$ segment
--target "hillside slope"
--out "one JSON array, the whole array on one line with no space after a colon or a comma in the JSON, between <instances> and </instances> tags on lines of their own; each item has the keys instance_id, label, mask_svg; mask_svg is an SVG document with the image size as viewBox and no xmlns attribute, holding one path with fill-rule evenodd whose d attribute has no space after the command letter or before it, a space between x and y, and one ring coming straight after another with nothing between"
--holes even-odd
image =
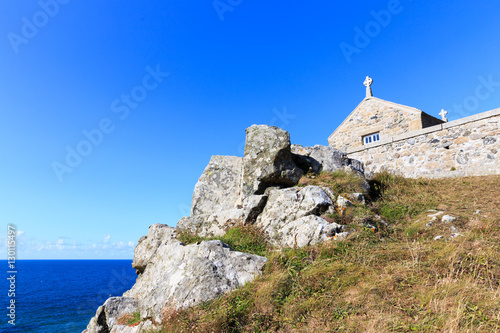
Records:
<instances>
[{"instance_id":1,"label":"hillside slope","mask_svg":"<svg viewBox=\"0 0 500 333\"><path fill-rule=\"evenodd\" d=\"M277 250L267 243L263 234L250 226L234 228L219 238L236 250L265 256L269 259L262 276L241 288L210 302L185 310L164 309L162 332L405 332L410 331L433 332L500 332L500 176L495 176L426 180L405 179L387 174L378 174L371 182L371 192L366 194L367 205L358 204L326 216L330 221L348 225L350 235L344 240L333 240L317 246ZM351 173L323 173L315 178L303 177L298 185L326 185L336 194L347 194L362 191L360 183ZM178 237L185 243L196 242L202 238L188 234L182 234ZM132 325L140 319L122 318Z\"/></svg>"}]
</instances>

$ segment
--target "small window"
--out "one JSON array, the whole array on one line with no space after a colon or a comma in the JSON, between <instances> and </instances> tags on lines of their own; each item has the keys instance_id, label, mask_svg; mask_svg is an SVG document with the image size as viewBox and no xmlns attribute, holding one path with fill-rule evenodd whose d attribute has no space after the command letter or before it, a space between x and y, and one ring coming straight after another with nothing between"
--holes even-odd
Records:
<instances>
[{"instance_id":1,"label":"small window","mask_svg":"<svg viewBox=\"0 0 500 333\"><path fill-rule=\"evenodd\" d=\"M363 137L363 144L369 144L380 140L380 133L375 133Z\"/></svg>"}]
</instances>

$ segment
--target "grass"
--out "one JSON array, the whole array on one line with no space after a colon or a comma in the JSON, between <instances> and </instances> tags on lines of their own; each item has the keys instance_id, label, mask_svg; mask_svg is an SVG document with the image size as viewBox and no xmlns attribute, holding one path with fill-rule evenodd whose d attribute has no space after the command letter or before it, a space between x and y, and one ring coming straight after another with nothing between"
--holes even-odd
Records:
<instances>
[{"instance_id":1,"label":"grass","mask_svg":"<svg viewBox=\"0 0 500 333\"><path fill-rule=\"evenodd\" d=\"M134 326L138 325L141 321L141 319L140 312L135 312L133 313L129 313L125 314L118 319L117 322L120 325Z\"/></svg>"},{"instance_id":2,"label":"grass","mask_svg":"<svg viewBox=\"0 0 500 333\"><path fill-rule=\"evenodd\" d=\"M221 239L239 250L264 255L269 258L262 275L252 282L215 300L189 309L176 311L172 319L164 321L162 332L439 332L500 332L500 184L500 176L473 177L431 180L421 179L407 179L387 174L379 174L372 180L370 193L365 193L369 201L367 207L358 206L349 208L341 214L333 214L329 219L345 223L355 230L346 240L328 242L314 247L276 250L269 246L260 232L251 226L232 229ZM361 183L350 175L322 174L314 179L302 179L301 184L328 186L337 194L362 193ZM427 228L429 210L439 210L459 218L454 224L463 236L449 239L449 225L437 222ZM359 226L365 222L376 223L375 213L390 223L388 228L378 223L376 232ZM191 235L180 235L186 241L194 242L201 240ZM435 241L435 235L444 235L443 240Z\"/></svg>"},{"instance_id":3,"label":"grass","mask_svg":"<svg viewBox=\"0 0 500 333\"><path fill-rule=\"evenodd\" d=\"M245 226L239 226L228 230L224 236L220 237L200 237L189 232L179 233L177 238L186 245L206 240L220 240L230 246L232 250L265 256L269 246L267 243L265 235L258 229L250 225Z\"/></svg>"}]
</instances>

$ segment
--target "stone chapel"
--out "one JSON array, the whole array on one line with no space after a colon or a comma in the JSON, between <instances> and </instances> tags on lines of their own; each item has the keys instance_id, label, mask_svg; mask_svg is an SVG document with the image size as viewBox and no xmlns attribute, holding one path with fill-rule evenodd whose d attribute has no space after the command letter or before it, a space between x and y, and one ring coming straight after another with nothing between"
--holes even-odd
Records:
<instances>
[{"instance_id":1,"label":"stone chapel","mask_svg":"<svg viewBox=\"0 0 500 333\"><path fill-rule=\"evenodd\" d=\"M373 80L367 76L364 84L366 87L366 96L363 100L349 115L328 138L329 146L333 147L345 152L364 146L369 146L373 143L412 131L436 125L441 124L447 121L445 117L446 112L440 114L443 118L442 120L434 117L416 108L398 104L388 101L373 97L371 86Z\"/></svg>"}]
</instances>

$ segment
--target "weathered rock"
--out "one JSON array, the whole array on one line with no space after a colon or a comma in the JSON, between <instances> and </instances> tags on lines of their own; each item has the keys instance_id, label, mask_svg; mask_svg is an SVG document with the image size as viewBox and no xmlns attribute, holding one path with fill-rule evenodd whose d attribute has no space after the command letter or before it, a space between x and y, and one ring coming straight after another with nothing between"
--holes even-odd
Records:
<instances>
[{"instance_id":1,"label":"weathered rock","mask_svg":"<svg viewBox=\"0 0 500 333\"><path fill-rule=\"evenodd\" d=\"M451 223L456 221L457 219L456 217L449 215L444 215L441 220L444 223Z\"/></svg>"},{"instance_id":2,"label":"weathered rock","mask_svg":"<svg viewBox=\"0 0 500 333\"><path fill-rule=\"evenodd\" d=\"M143 273L138 278L132 289L126 292L123 296L132 297L139 300L139 307L142 318L152 318L154 322L161 322L162 310L169 307L177 309L196 305L202 302L210 300L221 294L239 287L253 280L260 272L267 259L259 256L233 251L225 244L220 241L204 241L199 243L185 246L180 242L169 242L165 244L161 244Z\"/></svg>"},{"instance_id":3,"label":"weathered rock","mask_svg":"<svg viewBox=\"0 0 500 333\"><path fill-rule=\"evenodd\" d=\"M244 198L254 194L263 194L268 187L276 186L283 187L288 187L296 185L302 175L302 171L296 166L291 157L291 153L289 133L279 128L265 125L253 125L246 130L246 138L245 151L243 161L243 174L242 193Z\"/></svg>"},{"instance_id":4,"label":"weathered rock","mask_svg":"<svg viewBox=\"0 0 500 333\"><path fill-rule=\"evenodd\" d=\"M275 245L282 246L304 246L317 244L334 235L344 227L333 223L331 224L318 216L325 212L333 203L327 193L321 188L317 186L308 186L303 188L272 189L268 191L269 196L267 204L263 211L256 220L255 225L264 231Z\"/></svg>"},{"instance_id":5,"label":"weathered rock","mask_svg":"<svg viewBox=\"0 0 500 333\"><path fill-rule=\"evenodd\" d=\"M300 145L294 144L291 147L292 158L296 165L305 173L314 173L318 174L322 171L323 167L320 161L317 160L310 156L312 152L313 148L311 147L304 147Z\"/></svg>"},{"instance_id":6,"label":"weathered rock","mask_svg":"<svg viewBox=\"0 0 500 333\"><path fill-rule=\"evenodd\" d=\"M339 208L343 208L344 209L348 207L353 206L353 203L347 199L339 195L337 199L336 203Z\"/></svg>"},{"instance_id":7,"label":"weathered rock","mask_svg":"<svg viewBox=\"0 0 500 333\"><path fill-rule=\"evenodd\" d=\"M163 224L154 224L149 227L149 231L147 236L141 237L134 251L134 257L133 261L132 266L136 271L137 274L141 274L145 269L147 265L151 259L154 255L159 246L163 243L168 242L175 239L176 235L176 229Z\"/></svg>"},{"instance_id":8,"label":"weathered rock","mask_svg":"<svg viewBox=\"0 0 500 333\"><path fill-rule=\"evenodd\" d=\"M353 159L347 158L345 154L338 149L326 146L316 145L313 147L305 147L295 144L291 146L292 156L295 163L306 173L310 172L317 173L323 171L334 172L332 171L342 170L353 171L362 174L364 173L364 167L362 162Z\"/></svg>"},{"instance_id":9,"label":"weathered rock","mask_svg":"<svg viewBox=\"0 0 500 333\"><path fill-rule=\"evenodd\" d=\"M365 205L366 202L365 197L362 193L351 193L350 196L352 200L357 202L363 205Z\"/></svg>"},{"instance_id":10,"label":"weathered rock","mask_svg":"<svg viewBox=\"0 0 500 333\"><path fill-rule=\"evenodd\" d=\"M253 195L243 200L242 204L233 209L223 211L212 214L195 215L188 217L184 217L179 220L176 227L182 231L187 231L198 235L202 237L213 236L222 236L229 228L240 225L244 225L253 223L264 208L267 200L267 195Z\"/></svg>"},{"instance_id":11,"label":"weathered rock","mask_svg":"<svg viewBox=\"0 0 500 333\"><path fill-rule=\"evenodd\" d=\"M139 307L139 303L136 299L128 297L111 297L101 306L98 309L95 316L91 320L86 329L82 333L110 333L115 325L117 325L117 320L122 316L126 314L131 314L138 311Z\"/></svg>"},{"instance_id":12,"label":"weathered rock","mask_svg":"<svg viewBox=\"0 0 500 333\"><path fill-rule=\"evenodd\" d=\"M192 200L191 211L191 215L211 214L234 208L240 196L243 161L241 157L227 156L213 156L200 177L195 187Z\"/></svg>"},{"instance_id":13,"label":"weathered rock","mask_svg":"<svg viewBox=\"0 0 500 333\"><path fill-rule=\"evenodd\" d=\"M315 245L323 242L339 233L343 230L344 226L334 223L330 223L320 217L312 215L307 215L284 224L274 232L273 238L280 246L289 247L303 247L311 245ZM269 235L269 230L267 230L267 231Z\"/></svg>"}]
</instances>

